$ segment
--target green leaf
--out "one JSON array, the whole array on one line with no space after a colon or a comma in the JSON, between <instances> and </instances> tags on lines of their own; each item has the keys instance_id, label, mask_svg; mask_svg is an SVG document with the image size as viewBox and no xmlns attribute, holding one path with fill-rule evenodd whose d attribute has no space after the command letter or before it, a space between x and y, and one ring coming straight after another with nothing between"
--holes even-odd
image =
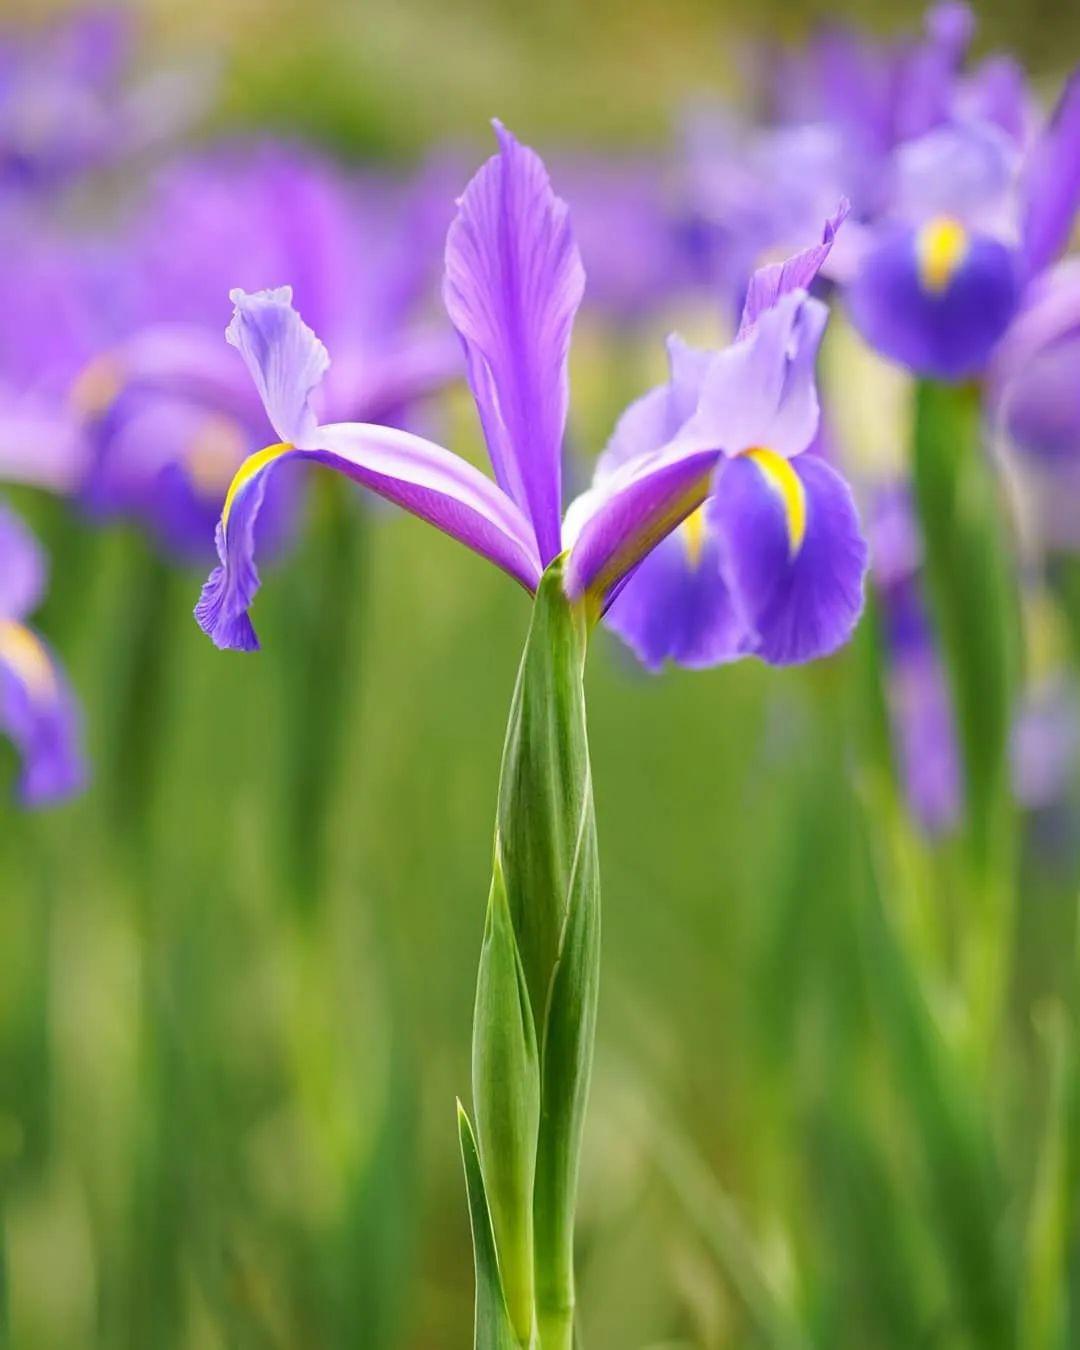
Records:
<instances>
[{"instance_id":1,"label":"green leaf","mask_svg":"<svg viewBox=\"0 0 1080 1350\"><path fill-rule=\"evenodd\" d=\"M459 1100L457 1105L458 1129L466 1181L473 1243L476 1282L474 1350L519 1350L519 1344L510 1321L502 1289L494 1239L477 1145L466 1113Z\"/></svg>"},{"instance_id":2,"label":"green leaf","mask_svg":"<svg viewBox=\"0 0 1080 1350\"><path fill-rule=\"evenodd\" d=\"M540 1108L540 1078L536 1039L526 984L508 910L502 868L496 854L476 996L473 1043L473 1094L479 1150L507 1306L519 1339L527 1344L531 1338L534 1318L533 1275L533 1193Z\"/></svg>"}]
</instances>

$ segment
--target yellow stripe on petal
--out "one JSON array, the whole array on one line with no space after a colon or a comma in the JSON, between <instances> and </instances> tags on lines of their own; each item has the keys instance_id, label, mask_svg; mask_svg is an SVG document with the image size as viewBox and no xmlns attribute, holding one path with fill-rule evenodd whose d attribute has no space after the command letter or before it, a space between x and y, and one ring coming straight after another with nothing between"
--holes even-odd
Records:
<instances>
[{"instance_id":1,"label":"yellow stripe on petal","mask_svg":"<svg viewBox=\"0 0 1080 1350\"><path fill-rule=\"evenodd\" d=\"M746 451L745 455L755 463L771 490L775 492L783 505L789 543L790 556L794 558L798 554L805 537L807 517L806 497L804 486L787 459L766 448L757 447Z\"/></svg>"},{"instance_id":2,"label":"yellow stripe on petal","mask_svg":"<svg viewBox=\"0 0 1080 1350\"><path fill-rule=\"evenodd\" d=\"M0 622L0 659L8 665L33 698L44 701L50 698L55 692L56 685L52 662L48 652L41 640L30 630L20 623L7 620Z\"/></svg>"},{"instance_id":3,"label":"yellow stripe on petal","mask_svg":"<svg viewBox=\"0 0 1080 1350\"><path fill-rule=\"evenodd\" d=\"M947 288L969 249L969 236L963 225L952 216L938 216L926 223L917 233L915 245L920 282L925 290L939 296Z\"/></svg>"},{"instance_id":4,"label":"yellow stripe on petal","mask_svg":"<svg viewBox=\"0 0 1080 1350\"><path fill-rule=\"evenodd\" d=\"M233 477L226 494L221 517L222 526L227 526L233 503L238 493L267 466L282 455L293 450L294 446L289 443L277 443L252 454L246 458Z\"/></svg>"},{"instance_id":5,"label":"yellow stripe on petal","mask_svg":"<svg viewBox=\"0 0 1080 1350\"><path fill-rule=\"evenodd\" d=\"M686 518L681 525L683 541L690 566L695 569L699 566L704 548L706 524L705 506L701 505Z\"/></svg>"}]
</instances>

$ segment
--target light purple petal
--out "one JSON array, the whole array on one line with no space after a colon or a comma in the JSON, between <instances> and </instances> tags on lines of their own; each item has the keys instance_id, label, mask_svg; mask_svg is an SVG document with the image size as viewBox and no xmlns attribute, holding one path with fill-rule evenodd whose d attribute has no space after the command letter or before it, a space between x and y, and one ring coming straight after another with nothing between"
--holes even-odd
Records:
<instances>
[{"instance_id":1,"label":"light purple petal","mask_svg":"<svg viewBox=\"0 0 1080 1350\"><path fill-rule=\"evenodd\" d=\"M867 553L850 490L838 473L817 456L802 455L790 462L805 495L805 533L794 551L784 503L755 462L747 456L726 463L719 475L708 512L720 542L721 568L736 607L753 638L750 650L772 665L800 663L829 654L848 640L862 610Z\"/></svg>"},{"instance_id":2,"label":"light purple petal","mask_svg":"<svg viewBox=\"0 0 1080 1350\"><path fill-rule=\"evenodd\" d=\"M48 648L37 634L17 623L0 620L0 728L11 740L21 756L22 768L17 787L18 800L25 806L34 807L52 804L77 792L85 784L86 772L81 749L81 727L77 704L64 676Z\"/></svg>"},{"instance_id":3,"label":"light purple petal","mask_svg":"<svg viewBox=\"0 0 1080 1350\"><path fill-rule=\"evenodd\" d=\"M850 204L845 197L840 202L834 215L826 221L821 242L799 252L782 262L769 264L755 271L748 286L737 337L741 338L747 335L764 312L775 306L781 297L795 290L808 290L830 253L838 230L849 214Z\"/></svg>"},{"instance_id":4,"label":"light purple petal","mask_svg":"<svg viewBox=\"0 0 1080 1350\"><path fill-rule=\"evenodd\" d=\"M718 354L710 364L703 386L698 409L683 435L693 443L712 442L731 456L759 446L789 458L804 451L816 433L820 412L814 376L815 361L827 318L827 307L798 290L781 297L774 307L763 312L749 335Z\"/></svg>"},{"instance_id":5,"label":"light purple petal","mask_svg":"<svg viewBox=\"0 0 1080 1350\"><path fill-rule=\"evenodd\" d=\"M47 573L45 555L33 535L17 516L0 503L0 623L23 618L37 606L43 595Z\"/></svg>"},{"instance_id":6,"label":"light purple petal","mask_svg":"<svg viewBox=\"0 0 1080 1350\"><path fill-rule=\"evenodd\" d=\"M573 320L583 292L584 274L570 228L566 204L553 194L543 161L495 122L500 152L488 161L469 184L447 238L444 298L449 315L464 342L470 383L484 429L492 464L499 484L531 518L544 565L561 550L561 451L568 399L567 358Z\"/></svg>"},{"instance_id":7,"label":"light purple petal","mask_svg":"<svg viewBox=\"0 0 1080 1350\"><path fill-rule=\"evenodd\" d=\"M1080 203L1080 72L1080 68L1073 72L1065 86L1049 125L1032 150L1023 177L1024 215L1022 229L1025 260L1029 275L1034 275L1051 264L1067 243Z\"/></svg>"},{"instance_id":8,"label":"light purple petal","mask_svg":"<svg viewBox=\"0 0 1080 1350\"><path fill-rule=\"evenodd\" d=\"M254 559L254 527L262 502L268 473L279 463L300 458L327 465L455 538L509 573L531 592L537 586L541 569L531 528L519 508L484 474L448 450L407 432L374 424L342 423L318 428L314 434L317 444L303 451L286 449L239 470L227 515L216 531L220 564L208 579L195 612L199 624L219 647L253 650L259 646L247 612L260 583Z\"/></svg>"},{"instance_id":9,"label":"light purple petal","mask_svg":"<svg viewBox=\"0 0 1080 1350\"><path fill-rule=\"evenodd\" d=\"M309 400L329 367L329 358L325 347L292 307L292 290L286 286L249 295L238 288L229 294L236 309L226 332L227 341L240 351L256 384L268 417L281 441L301 448L305 447L317 425Z\"/></svg>"}]
</instances>

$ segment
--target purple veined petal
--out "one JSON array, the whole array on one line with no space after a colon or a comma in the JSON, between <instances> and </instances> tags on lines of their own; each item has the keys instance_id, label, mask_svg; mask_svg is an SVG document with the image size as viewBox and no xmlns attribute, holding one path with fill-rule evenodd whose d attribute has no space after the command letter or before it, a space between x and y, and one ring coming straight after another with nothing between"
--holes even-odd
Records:
<instances>
[{"instance_id":1,"label":"purple veined petal","mask_svg":"<svg viewBox=\"0 0 1080 1350\"><path fill-rule=\"evenodd\" d=\"M12 620L0 620L0 728L16 746L23 764L17 786L17 797L27 807L45 806L68 797L82 788L87 777L81 750L81 728L77 704L64 675L44 642L31 630Z\"/></svg>"},{"instance_id":2,"label":"purple veined petal","mask_svg":"<svg viewBox=\"0 0 1080 1350\"><path fill-rule=\"evenodd\" d=\"M720 542L720 566L739 615L752 636L749 650L771 664L795 664L828 655L848 640L862 611L867 553L850 489L840 475L819 457L803 455L789 461L779 456L753 452L727 462L719 474L709 507L709 518Z\"/></svg>"},{"instance_id":3,"label":"purple veined petal","mask_svg":"<svg viewBox=\"0 0 1080 1350\"><path fill-rule=\"evenodd\" d=\"M249 295L238 288L229 295L235 307L233 317L226 331L227 341L241 353L255 382L272 426L282 441L304 449L318 424L310 405L311 396L320 384L329 366L329 357L325 347L292 306L292 289L286 286Z\"/></svg>"},{"instance_id":4,"label":"purple veined petal","mask_svg":"<svg viewBox=\"0 0 1080 1350\"><path fill-rule=\"evenodd\" d=\"M0 502L0 622L21 619L37 607L43 595L47 577L47 567L44 552L31 532L13 512Z\"/></svg>"},{"instance_id":5,"label":"purple veined petal","mask_svg":"<svg viewBox=\"0 0 1080 1350\"><path fill-rule=\"evenodd\" d=\"M1024 210L1022 227L1023 251L1027 275L1035 275L1051 264L1067 243L1080 203L1080 69L1076 69L1067 82L1048 127L1032 149L1023 177Z\"/></svg>"},{"instance_id":6,"label":"purple veined petal","mask_svg":"<svg viewBox=\"0 0 1080 1350\"><path fill-rule=\"evenodd\" d=\"M734 606L719 567L718 544L706 520L707 505L699 508L655 547L627 579L608 609L604 621L630 648L646 668L656 673L669 661L688 668L705 668L738 658L746 650L747 631Z\"/></svg>"},{"instance_id":7,"label":"purple veined petal","mask_svg":"<svg viewBox=\"0 0 1080 1350\"><path fill-rule=\"evenodd\" d=\"M499 150L475 175L465 192L447 238L444 302L465 346L469 378L498 483L532 520L541 557L545 565L561 550L561 456L568 397L567 357L573 321L584 290L584 273L570 227L566 204L554 195L543 162L496 121Z\"/></svg>"},{"instance_id":8,"label":"purple veined petal","mask_svg":"<svg viewBox=\"0 0 1080 1350\"><path fill-rule=\"evenodd\" d=\"M516 504L480 471L446 449L407 432L374 424L342 423L319 428L313 434L317 444L302 451L286 444L269 447L250 457L237 473L227 496L216 538L220 564L209 577L195 611L198 623L219 647L253 651L259 644L247 613L260 583L254 557L254 528L262 503L269 471L286 460L302 459L324 464L440 529L494 563L533 592L542 571L531 526Z\"/></svg>"},{"instance_id":9,"label":"purple veined petal","mask_svg":"<svg viewBox=\"0 0 1080 1350\"><path fill-rule=\"evenodd\" d=\"M774 307L782 296L797 290L808 290L830 253L838 231L850 212L850 202L844 197L838 205L836 212L826 221L821 242L802 250L784 261L767 265L755 271L750 281L743 307L737 338L745 337L765 311Z\"/></svg>"},{"instance_id":10,"label":"purple veined petal","mask_svg":"<svg viewBox=\"0 0 1080 1350\"><path fill-rule=\"evenodd\" d=\"M1016 252L997 240L981 235L969 235L958 222L945 219L929 222L919 230L898 227L887 231L866 257L845 295L850 317L865 340L881 353L918 374L958 380L982 373L1016 310L1020 292ZM929 231L940 231L940 242L928 236Z\"/></svg>"}]
</instances>

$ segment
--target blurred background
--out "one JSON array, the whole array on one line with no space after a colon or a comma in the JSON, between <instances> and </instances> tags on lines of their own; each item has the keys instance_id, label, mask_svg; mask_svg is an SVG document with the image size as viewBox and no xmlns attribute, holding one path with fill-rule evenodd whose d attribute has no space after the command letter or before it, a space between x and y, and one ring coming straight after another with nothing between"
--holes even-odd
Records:
<instances>
[{"instance_id":1,"label":"blurred background","mask_svg":"<svg viewBox=\"0 0 1080 1350\"><path fill-rule=\"evenodd\" d=\"M162 521L164 480L101 489L13 467L0 489L51 559L49 591L32 621L62 662L82 707L88 789L46 810L0 810L0 1186L6 1343L14 1350L443 1347L469 1344L474 1284L453 1102L469 1095L470 1028L502 737L529 608L518 588L443 538L325 475L291 481L256 612L264 649L257 657L216 652L192 621L223 483L208 510ZM1006 919L972 883L964 821L919 822L890 749L883 644L872 612L849 649L811 668L644 672L611 633L597 633L587 679L605 908L601 1016L578 1221L582 1343L591 1347L1059 1347L1080 1343L1080 1079L1074 1060L1079 801L1072 713L1048 725L1053 782L1011 796ZM327 341L410 259L408 322L445 337L436 287L453 200L490 147L493 114L542 151L573 211L598 298L584 307L573 346L569 477L582 487L621 409L664 371L662 339L674 325L701 339L730 335L732 310L700 270L671 286L649 282L669 255L622 219L620 202L642 198L697 266L696 225L681 175L688 110L719 99L735 119L758 116L764 49L805 44L820 22L852 24L882 42L921 31L920 4L677 0L546 4L226 0L121 10L100 99L59 104L67 132L119 107L122 126L46 173L6 146L0 384L20 395L0 444L31 449L21 416L70 407L94 425L78 471L145 455L159 474L172 407L103 431L115 370L94 362L160 324L198 324L219 343L231 284L319 286L299 270L336 248L338 224L282 242L301 214L338 213L336 174L357 190L358 246L325 284ZM980 5L975 54L1009 48L1048 102L1080 52L1080 9L1003 2ZM825 358L834 388L874 430L847 434L848 462L905 443L904 392L893 373L848 358L843 318ZM1080 640L1080 574L1067 547L1040 561L1038 618L1024 628L1068 693ZM0 133L22 68L38 93L73 10L7 3L1 12ZM402 418L482 460L475 417L452 359ZM1007 969L1005 1031L971 1048L965 958L988 945ZM293 166L271 191L245 180L286 158ZM356 347L379 354L386 331L372 320ZM0 742L4 782L16 783L18 756ZM221 341L225 383L244 372Z\"/></svg>"}]
</instances>

